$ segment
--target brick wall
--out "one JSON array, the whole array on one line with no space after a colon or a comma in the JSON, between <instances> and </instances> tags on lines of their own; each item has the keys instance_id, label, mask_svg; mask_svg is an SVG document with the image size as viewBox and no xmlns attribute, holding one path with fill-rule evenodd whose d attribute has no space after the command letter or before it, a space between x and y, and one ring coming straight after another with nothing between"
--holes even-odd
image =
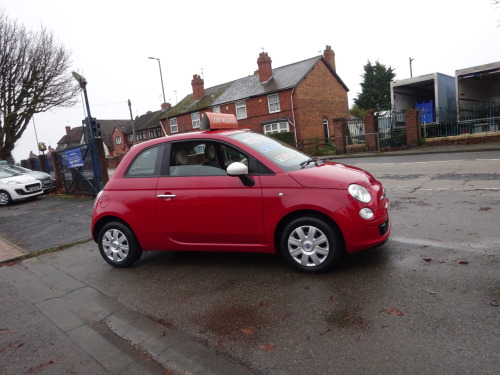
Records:
<instances>
[{"instance_id":1,"label":"brick wall","mask_svg":"<svg viewBox=\"0 0 500 375\"><path fill-rule=\"evenodd\" d=\"M335 118L348 118L348 103L347 92L331 72L323 61L320 61L304 80L297 86L294 102L296 113L297 135L298 139L304 139L317 137L324 138L323 119L329 119L329 123ZM329 132L333 133L333 128L331 127Z\"/></svg>"}]
</instances>

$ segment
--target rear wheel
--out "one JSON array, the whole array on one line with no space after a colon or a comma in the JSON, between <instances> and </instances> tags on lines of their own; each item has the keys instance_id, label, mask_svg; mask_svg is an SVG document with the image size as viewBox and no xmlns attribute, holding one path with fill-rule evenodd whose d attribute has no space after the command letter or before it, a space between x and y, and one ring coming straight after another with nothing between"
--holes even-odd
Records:
<instances>
[{"instance_id":1,"label":"rear wheel","mask_svg":"<svg viewBox=\"0 0 500 375\"><path fill-rule=\"evenodd\" d=\"M98 241L98 247L103 258L110 264L115 267L129 267L139 260L142 254L142 250L133 232L124 224L117 222L111 222L104 225L99 232Z\"/></svg>"},{"instance_id":2,"label":"rear wheel","mask_svg":"<svg viewBox=\"0 0 500 375\"><path fill-rule=\"evenodd\" d=\"M0 191L0 206L6 206L11 203L11 197L8 192L4 191Z\"/></svg>"},{"instance_id":3,"label":"rear wheel","mask_svg":"<svg viewBox=\"0 0 500 375\"><path fill-rule=\"evenodd\" d=\"M342 243L339 234L322 220L315 217L303 217L291 221L285 228L282 234L281 241L281 248L286 259L295 267L303 272L316 273L325 271L331 269L339 260L343 250Z\"/></svg>"}]
</instances>

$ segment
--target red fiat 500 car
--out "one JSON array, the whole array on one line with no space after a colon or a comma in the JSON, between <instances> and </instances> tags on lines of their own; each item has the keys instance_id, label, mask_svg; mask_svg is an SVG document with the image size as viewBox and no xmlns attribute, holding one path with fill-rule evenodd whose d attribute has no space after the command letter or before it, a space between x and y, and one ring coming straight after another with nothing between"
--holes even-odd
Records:
<instances>
[{"instance_id":1,"label":"red fiat 500 car","mask_svg":"<svg viewBox=\"0 0 500 375\"><path fill-rule=\"evenodd\" d=\"M124 158L105 187L96 198L92 221L92 234L104 259L115 267L131 267L147 250L257 252L266 253L282 253L289 262L301 271L320 272L331 268L343 253L352 253L383 244L389 237L391 226L388 214L388 201L381 183L368 173L358 168L312 158L267 136L246 130L226 129L237 123L230 116L206 114L202 122L202 129L210 126L211 130L181 134L152 140L134 146ZM212 130L215 126L225 130Z\"/></svg>"}]
</instances>

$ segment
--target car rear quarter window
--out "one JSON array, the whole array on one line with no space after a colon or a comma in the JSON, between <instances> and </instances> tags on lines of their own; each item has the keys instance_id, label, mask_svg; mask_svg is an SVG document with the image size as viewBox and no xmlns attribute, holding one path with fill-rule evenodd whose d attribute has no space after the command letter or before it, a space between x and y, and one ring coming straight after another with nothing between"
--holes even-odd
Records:
<instances>
[{"instance_id":1,"label":"car rear quarter window","mask_svg":"<svg viewBox=\"0 0 500 375\"><path fill-rule=\"evenodd\" d=\"M160 144L160 146L151 147L144 150L137 155L132 162L127 170L125 177L153 177L159 175L159 160L162 153L163 148Z\"/></svg>"}]
</instances>

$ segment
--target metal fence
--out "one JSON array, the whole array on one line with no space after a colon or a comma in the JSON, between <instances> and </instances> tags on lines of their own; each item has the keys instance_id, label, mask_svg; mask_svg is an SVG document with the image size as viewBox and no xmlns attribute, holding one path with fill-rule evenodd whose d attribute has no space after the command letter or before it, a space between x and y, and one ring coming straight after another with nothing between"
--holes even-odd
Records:
<instances>
[{"instance_id":1,"label":"metal fence","mask_svg":"<svg viewBox=\"0 0 500 375\"><path fill-rule=\"evenodd\" d=\"M498 132L500 123L500 103L493 101L459 100L458 107L437 108L439 113L448 112L453 112L458 115L454 117L453 121L448 121L449 117L442 117L439 121L429 122L421 121L420 128L420 137L425 138L432 138L482 133ZM429 117L425 112L421 113L424 118Z\"/></svg>"},{"instance_id":2,"label":"metal fence","mask_svg":"<svg viewBox=\"0 0 500 375\"><path fill-rule=\"evenodd\" d=\"M62 185L65 190L66 194L95 195L98 190L96 186L96 180L94 174L89 144L84 144L77 147L56 152L57 158L56 168L59 169L62 180ZM71 155L79 150L82 158L83 165L76 167L72 166Z\"/></svg>"}]
</instances>

